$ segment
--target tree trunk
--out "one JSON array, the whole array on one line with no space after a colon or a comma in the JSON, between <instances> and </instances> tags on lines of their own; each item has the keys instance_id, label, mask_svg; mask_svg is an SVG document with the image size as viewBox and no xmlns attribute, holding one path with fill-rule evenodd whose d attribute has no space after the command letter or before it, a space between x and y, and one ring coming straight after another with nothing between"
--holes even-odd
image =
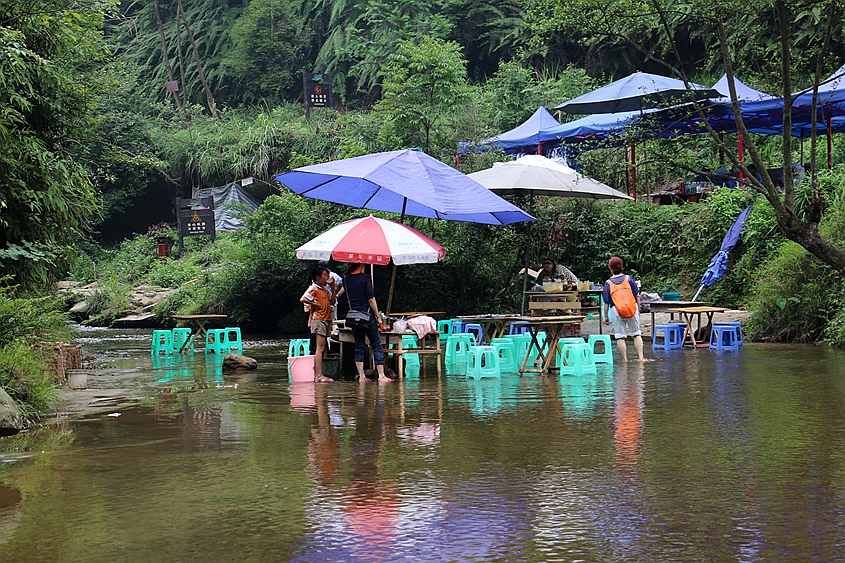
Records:
<instances>
[{"instance_id":1,"label":"tree trunk","mask_svg":"<svg viewBox=\"0 0 845 563\"><path fill-rule=\"evenodd\" d=\"M159 1L155 0L154 5L157 20L157 24L161 42L163 61L167 71L169 80L171 82L174 80L172 68L168 56L165 36L159 8ZM178 95L176 91L173 91L172 93L175 104L180 113L183 123L186 121L186 117L184 107L181 103ZM182 86L184 87L184 82Z\"/></svg>"},{"instance_id":2,"label":"tree trunk","mask_svg":"<svg viewBox=\"0 0 845 563\"><path fill-rule=\"evenodd\" d=\"M203 85L207 100L207 103L210 114L214 117L218 116L214 100L203 71L201 61L191 29L183 9L182 0L178 0L178 11L185 25L192 48L197 66L199 77Z\"/></svg>"}]
</instances>

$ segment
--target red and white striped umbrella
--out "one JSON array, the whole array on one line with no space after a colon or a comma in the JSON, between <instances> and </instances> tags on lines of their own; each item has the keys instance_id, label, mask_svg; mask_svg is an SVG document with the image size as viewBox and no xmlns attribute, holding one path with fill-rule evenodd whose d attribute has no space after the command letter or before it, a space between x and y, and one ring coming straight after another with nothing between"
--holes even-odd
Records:
<instances>
[{"instance_id":1,"label":"red and white striped umbrella","mask_svg":"<svg viewBox=\"0 0 845 563\"><path fill-rule=\"evenodd\" d=\"M432 239L410 227L401 223L371 216L343 222L296 249L296 258L310 260L328 260L332 258L337 261L386 265L392 260L397 265L424 263L435 263L445 256L444 248Z\"/></svg>"}]
</instances>

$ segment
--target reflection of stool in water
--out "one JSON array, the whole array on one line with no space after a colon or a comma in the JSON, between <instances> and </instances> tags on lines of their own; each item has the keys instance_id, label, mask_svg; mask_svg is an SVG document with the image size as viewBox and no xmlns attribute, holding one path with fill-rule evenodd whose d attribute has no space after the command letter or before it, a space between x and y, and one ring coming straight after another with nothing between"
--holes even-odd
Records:
<instances>
[{"instance_id":1,"label":"reflection of stool in water","mask_svg":"<svg viewBox=\"0 0 845 563\"><path fill-rule=\"evenodd\" d=\"M710 337L709 349L721 350L726 349L735 350L739 350L739 344L736 329L734 326L726 325L713 325Z\"/></svg>"},{"instance_id":2,"label":"reflection of stool in water","mask_svg":"<svg viewBox=\"0 0 845 563\"><path fill-rule=\"evenodd\" d=\"M515 342L510 338L495 338L491 341L491 345L496 349L498 356L500 370L506 372L517 372L520 366L517 363L517 347ZM521 357L519 361L521 362Z\"/></svg>"},{"instance_id":3,"label":"reflection of stool in water","mask_svg":"<svg viewBox=\"0 0 845 563\"><path fill-rule=\"evenodd\" d=\"M152 336L151 349L151 353L158 356L160 353L169 354L174 354L173 341L173 333L169 330L154 330Z\"/></svg>"},{"instance_id":4,"label":"reflection of stool in water","mask_svg":"<svg viewBox=\"0 0 845 563\"><path fill-rule=\"evenodd\" d=\"M501 374L499 364L499 356L496 348L489 346L472 346L470 353L470 359L467 365L467 378L471 377L477 379L487 377L500 378Z\"/></svg>"},{"instance_id":5,"label":"reflection of stool in water","mask_svg":"<svg viewBox=\"0 0 845 563\"><path fill-rule=\"evenodd\" d=\"M568 343L563 345L561 353L558 356L558 363L561 374L569 374L579 376L587 374L597 374L597 370L595 362L593 358L592 347L587 343L583 342L579 344Z\"/></svg>"},{"instance_id":6,"label":"reflection of stool in water","mask_svg":"<svg viewBox=\"0 0 845 563\"><path fill-rule=\"evenodd\" d=\"M456 333L449 337L446 347L446 358L445 360L447 364L462 363L468 363L470 358L470 349L472 346L472 335L464 333Z\"/></svg>"},{"instance_id":7,"label":"reflection of stool in water","mask_svg":"<svg viewBox=\"0 0 845 563\"><path fill-rule=\"evenodd\" d=\"M192 330L189 328L173 328L172 331L174 351L189 351L194 352L194 345L192 337Z\"/></svg>"},{"instance_id":8,"label":"reflection of stool in water","mask_svg":"<svg viewBox=\"0 0 845 563\"><path fill-rule=\"evenodd\" d=\"M295 357L307 355L310 355L310 339L294 339L289 342L288 357Z\"/></svg>"},{"instance_id":9,"label":"reflection of stool in water","mask_svg":"<svg viewBox=\"0 0 845 563\"><path fill-rule=\"evenodd\" d=\"M713 326L730 326L735 328L736 334L736 338L739 346L744 346L744 340L742 328L742 324L739 322L719 322L717 323L713 323Z\"/></svg>"},{"instance_id":10,"label":"reflection of stool in water","mask_svg":"<svg viewBox=\"0 0 845 563\"><path fill-rule=\"evenodd\" d=\"M206 334L206 353L228 353L233 352L242 353L242 345L240 327L228 327L224 329L209 329Z\"/></svg>"},{"instance_id":11,"label":"reflection of stool in water","mask_svg":"<svg viewBox=\"0 0 845 563\"><path fill-rule=\"evenodd\" d=\"M673 349L682 349L683 343L683 337L685 325L673 323L663 325L657 325L653 327L653 337L652 348L662 348L667 351ZM663 332L663 339L662 343L658 343L658 333Z\"/></svg>"},{"instance_id":12,"label":"reflection of stool in water","mask_svg":"<svg viewBox=\"0 0 845 563\"><path fill-rule=\"evenodd\" d=\"M614 363L611 339L610 335L600 335L592 334L588 336L588 343L592 348L594 363L607 363L611 365ZM597 353L596 350L596 344L602 341L604 351Z\"/></svg>"}]
</instances>

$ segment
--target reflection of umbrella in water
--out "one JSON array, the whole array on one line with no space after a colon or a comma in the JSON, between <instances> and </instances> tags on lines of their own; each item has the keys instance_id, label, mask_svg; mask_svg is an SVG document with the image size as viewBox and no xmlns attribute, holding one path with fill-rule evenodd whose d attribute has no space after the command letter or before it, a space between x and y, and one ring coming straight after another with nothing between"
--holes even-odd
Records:
<instances>
[{"instance_id":1,"label":"reflection of umbrella in water","mask_svg":"<svg viewBox=\"0 0 845 563\"><path fill-rule=\"evenodd\" d=\"M701 280L699 288L692 300L696 300L703 288L710 286L723 277L728 269L727 265L728 253L734 249L738 242L744 223L754 206L748 206L738 217L727 232L724 238L719 251L712 259L706 271Z\"/></svg>"},{"instance_id":2,"label":"reflection of umbrella in water","mask_svg":"<svg viewBox=\"0 0 845 563\"><path fill-rule=\"evenodd\" d=\"M338 261L386 265L391 261L396 265L423 263L435 263L446 255L442 246L427 236L404 224L371 216L366 218L356 219L344 222L297 248L296 252L297 258L311 260L328 260L332 258ZM391 285L387 310L389 314L392 299L393 283Z\"/></svg>"}]
</instances>

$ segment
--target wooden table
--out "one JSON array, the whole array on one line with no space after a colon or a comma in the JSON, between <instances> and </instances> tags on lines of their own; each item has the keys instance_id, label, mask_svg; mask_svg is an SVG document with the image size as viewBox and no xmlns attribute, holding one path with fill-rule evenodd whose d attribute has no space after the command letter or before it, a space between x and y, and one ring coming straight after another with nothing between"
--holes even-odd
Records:
<instances>
[{"instance_id":1,"label":"wooden table","mask_svg":"<svg viewBox=\"0 0 845 563\"><path fill-rule=\"evenodd\" d=\"M556 369L556 355L560 349L558 342L561 337L563 329L574 322L579 322L583 320L583 316L554 316L550 317L522 317L531 336L531 340L525 357L519 370L520 374L527 373L544 373L551 369ZM541 367L532 366L527 368L526 366L535 349L541 360ZM546 332L545 342L541 345L537 338L538 332Z\"/></svg>"},{"instance_id":2,"label":"wooden table","mask_svg":"<svg viewBox=\"0 0 845 563\"><path fill-rule=\"evenodd\" d=\"M709 302L677 301L658 301L649 303L650 307L652 334L653 334L655 323L655 313L664 312L670 312L670 320L674 321L674 316L676 313L668 311L672 309L710 305Z\"/></svg>"},{"instance_id":3,"label":"wooden table","mask_svg":"<svg viewBox=\"0 0 845 563\"><path fill-rule=\"evenodd\" d=\"M380 332L382 346L385 357L390 354L398 357L397 366L398 375L401 380L404 376L404 363L401 358L403 354L435 355L437 360L437 371L438 379L441 375L441 356L442 352L439 332L432 332L425 335L422 339L418 338L419 348L404 348L402 342L402 336L412 335L416 337L416 333L412 331L401 333L390 331ZM338 340L341 344L340 349L339 365L341 370L344 363L344 343L355 343L351 328L338 328ZM421 368L423 375L426 371L426 363L421 359ZM397 348L390 348L390 344L395 344Z\"/></svg>"},{"instance_id":4,"label":"wooden table","mask_svg":"<svg viewBox=\"0 0 845 563\"><path fill-rule=\"evenodd\" d=\"M597 313L601 318L602 310L602 299L603 289L575 290L557 292L531 291L524 292L529 298L529 310L532 315L542 315L554 310L567 311L574 313ZM592 298L596 300L597 305L586 305L585 301ZM602 322L599 318L599 333L602 334ZM575 296L575 301L567 301L567 298Z\"/></svg>"},{"instance_id":5,"label":"wooden table","mask_svg":"<svg viewBox=\"0 0 845 563\"><path fill-rule=\"evenodd\" d=\"M525 317L518 315L477 315L475 316L458 316L458 318L466 323L476 323L482 326L482 334L481 341L489 344L493 338L499 338L505 335L510 325L515 322L524 324Z\"/></svg>"},{"instance_id":6,"label":"wooden table","mask_svg":"<svg viewBox=\"0 0 845 563\"><path fill-rule=\"evenodd\" d=\"M715 313L724 312L730 309L725 308L705 306L695 306L691 307L684 307L667 309L666 312L680 314L686 324L682 341L682 345L687 345L687 336L690 340L693 348L709 346L709 338L707 343L698 343L695 339L695 334L692 328L692 321L693 317L697 317L699 330L701 327L701 314L707 315L707 325L712 325L712 318Z\"/></svg>"},{"instance_id":7,"label":"wooden table","mask_svg":"<svg viewBox=\"0 0 845 563\"><path fill-rule=\"evenodd\" d=\"M178 321L186 321L192 327L191 338L186 341L180 349L180 352L189 348L197 336L201 336L201 341L205 342L206 330L206 325L209 321L229 318L224 314L196 314L194 315L173 315L172 318Z\"/></svg>"}]
</instances>

